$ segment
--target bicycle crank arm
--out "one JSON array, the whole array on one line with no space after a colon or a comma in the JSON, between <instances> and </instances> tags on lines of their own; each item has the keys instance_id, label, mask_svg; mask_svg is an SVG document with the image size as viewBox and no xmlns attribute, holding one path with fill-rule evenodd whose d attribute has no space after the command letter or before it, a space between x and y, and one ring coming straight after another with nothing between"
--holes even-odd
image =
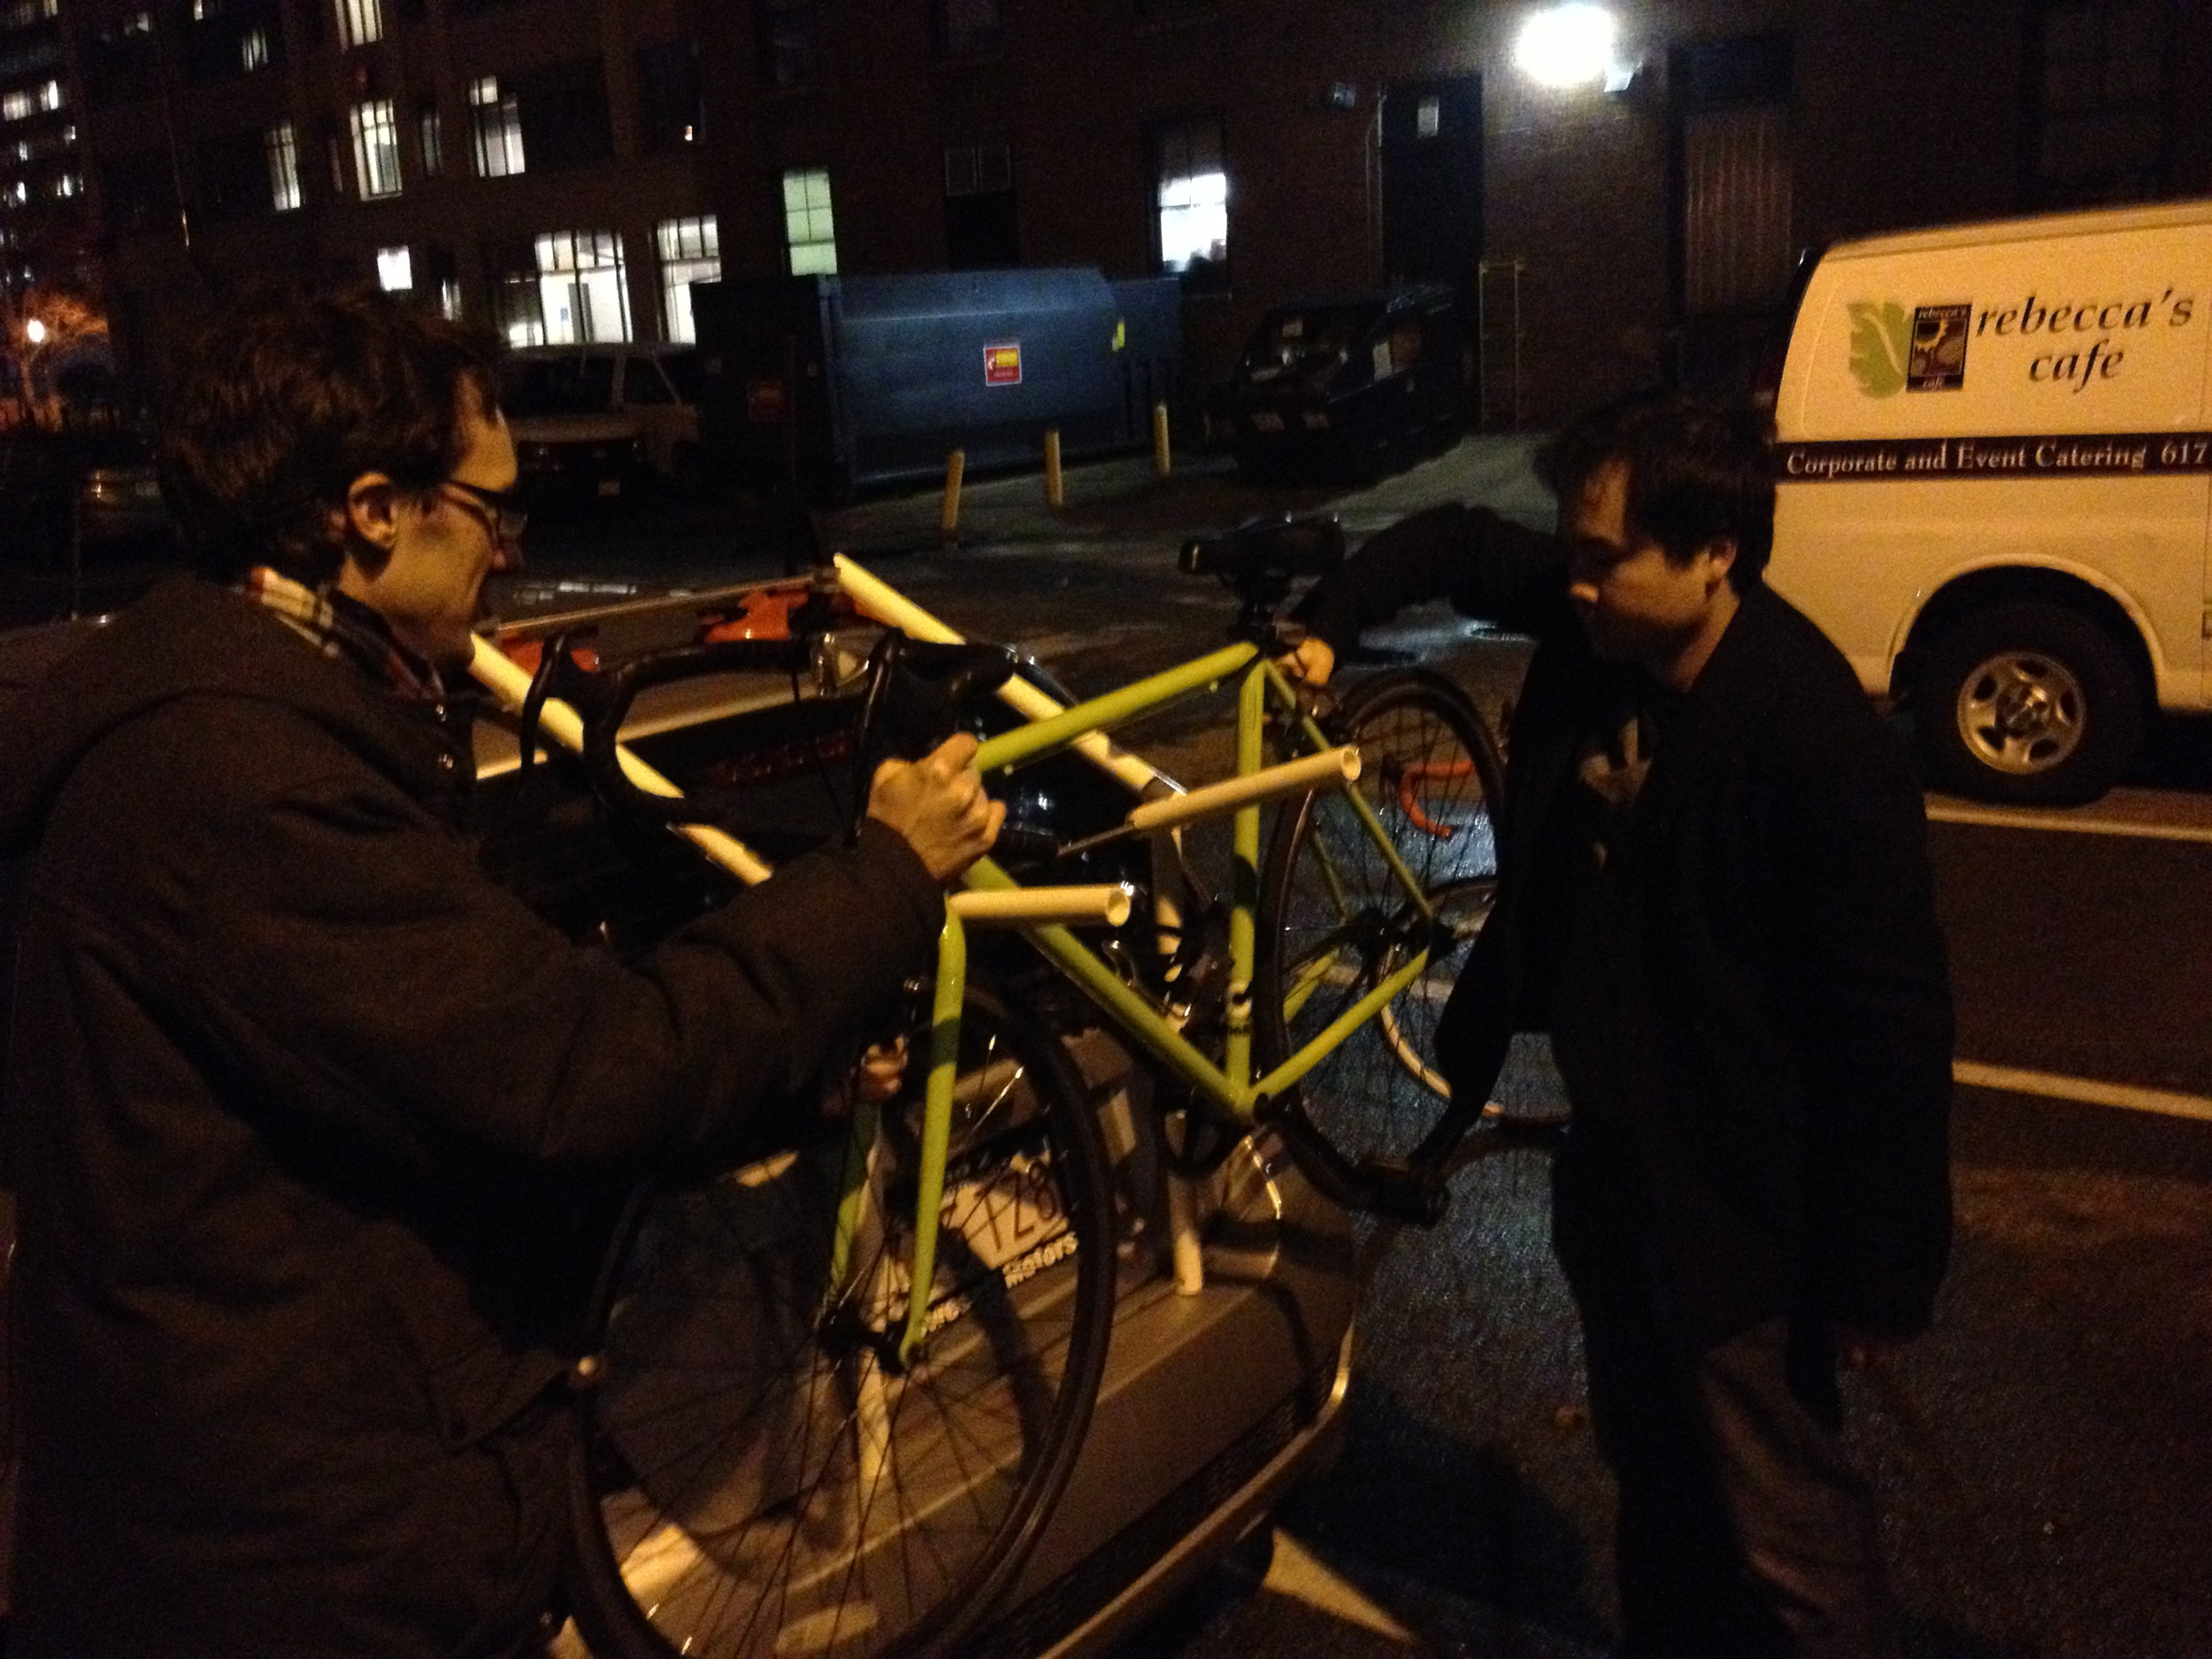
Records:
<instances>
[{"instance_id":1,"label":"bicycle crank arm","mask_svg":"<svg viewBox=\"0 0 2212 1659\"><path fill-rule=\"evenodd\" d=\"M1311 1122L1294 1098L1280 1103L1262 1101L1258 1118L1275 1130L1300 1169L1325 1197L1348 1210L1428 1228L1440 1223L1449 1202L1441 1170L1418 1163L1402 1164L1370 1159L1355 1164L1344 1156Z\"/></svg>"}]
</instances>

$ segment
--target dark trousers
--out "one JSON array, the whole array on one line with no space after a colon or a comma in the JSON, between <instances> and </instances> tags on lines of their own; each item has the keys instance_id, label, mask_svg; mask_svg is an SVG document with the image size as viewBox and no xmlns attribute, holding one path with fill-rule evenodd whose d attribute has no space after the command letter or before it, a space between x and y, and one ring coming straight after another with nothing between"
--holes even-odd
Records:
<instances>
[{"instance_id":1,"label":"dark trousers","mask_svg":"<svg viewBox=\"0 0 2212 1659\"><path fill-rule=\"evenodd\" d=\"M1699 1350L1664 1328L1647 1273L1592 1271L1593 1263L1568 1263L1582 1318L1594 1435L1618 1484L1617 1572L1627 1659L1893 1659L1895 1640L1870 1489L1842 1453L1833 1345L1826 1330L1778 1318Z\"/></svg>"}]
</instances>

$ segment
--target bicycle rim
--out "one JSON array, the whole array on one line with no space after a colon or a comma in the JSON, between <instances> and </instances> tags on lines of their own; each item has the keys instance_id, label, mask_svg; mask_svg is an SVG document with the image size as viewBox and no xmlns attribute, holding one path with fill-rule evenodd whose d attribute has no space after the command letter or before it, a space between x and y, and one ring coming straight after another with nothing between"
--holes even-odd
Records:
<instances>
[{"instance_id":1,"label":"bicycle rim","mask_svg":"<svg viewBox=\"0 0 2212 1659\"><path fill-rule=\"evenodd\" d=\"M842 1143L758 1164L705 1187L655 1196L629 1231L603 1294L603 1373L588 1402L570 1489L580 1574L578 1619L595 1653L733 1659L935 1655L955 1641L1010 1584L1071 1471L1102 1371L1115 1274L1102 1148L1081 1081L1056 1039L996 995L970 987L926 1348L910 1369L886 1363L905 1318L921 1078L884 1111L846 1294L826 1294Z\"/></svg>"},{"instance_id":2,"label":"bicycle rim","mask_svg":"<svg viewBox=\"0 0 2212 1659\"><path fill-rule=\"evenodd\" d=\"M1431 935L1427 969L1382 1011L1307 1074L1301 1087L1305 1112L1340 1151L1352 1157L1403 1157L1434 1120L1447 1093L1432 1049L1436 1024L1496 892L1496 849L1492 818L1501 772L1487 731L1457 689L1432 675L1409 672L1368 682L1341 705L1333 734L1360 748L1363 776L1356 787L1442 926ZM1405 961L1422 941L1410 899L1361 818L1340 791L1314 793L1279 818L1267 858L1254 1002L1263 1064L1294 1053Z\"/></svg>"}]
</instances>

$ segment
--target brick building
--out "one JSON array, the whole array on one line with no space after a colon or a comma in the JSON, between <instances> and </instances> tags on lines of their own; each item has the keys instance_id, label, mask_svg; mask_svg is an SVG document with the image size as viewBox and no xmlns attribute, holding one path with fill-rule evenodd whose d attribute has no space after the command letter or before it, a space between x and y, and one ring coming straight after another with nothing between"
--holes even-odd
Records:
<instances>
[{"instance_id":1,"label":"brick building","mask_svg":"<svg viewBox=\"0 0 2212 1659\"><path fill-rule=\"evenodd\" d=\"M88 141L92 200L106 234L111 309L125 354L150 364L197 296L259 271L299 271L393 286L498 326L516 342L684 334L687 280L703 275L1085 263L1116 277L1182 270L1194 380L1217 378L1265 304L1423 276L1484 288L1487 408L1509 419L1517 315L1521 413L1531 421L1660 373L1742 358L1783 292L1798 248L1843 234L2052 205L2212 191L2212 10L2182 0L1620 0L1601 8L1507 0L757 0L743 7L673 0L60 0L70 50L65 95Z\"/></svg>"}]
</instances>

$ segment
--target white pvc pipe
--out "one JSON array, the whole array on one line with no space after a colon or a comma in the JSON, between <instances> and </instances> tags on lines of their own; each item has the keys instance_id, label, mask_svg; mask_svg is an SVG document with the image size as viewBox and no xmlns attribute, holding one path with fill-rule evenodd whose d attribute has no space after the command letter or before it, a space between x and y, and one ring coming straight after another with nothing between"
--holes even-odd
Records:
<instances>
[{"instance_id":1,"label":"white pvc pipe","mask_svg":"<svg viewBox=\"0 0 2212 1659\"><path fill-rule=\"evenodd\" d=\"M1171 797L1143 803L1130 812L1126 821L1131 830L1158 831L1217 813L1326 785L1356 781L1360 775L1361 761L1356 747L1342 746Z\"/></svg>"},{"instance_id":2,"label":"white pvc pipe","mask_svg":"<svg viewBox=\"0 0 2212 1659\"><path fill-rule=\"evenodd\" d=\"M1133 889L1126 883L997 890L970 890L954 894L949 901L951 910L970 926L1023 926L1048 924L1123 926L1131 915Z\"/></svg>"},{"instance_id":3,"label":"white pvc pipe","mask_svg":"<svg viewBox=\"0 0 2212 1659\"><path fill-rule=\"evenodd\" d=\"M750 886L767 880L772 868L733 835L710 826L687 824L672 826L718 864ZM470 672L512 713L519 713L533 677L503 655L493 642L480 636L475 638ZM565 747L580 755L585 743L582 719L574 709L558 698L547 697L541 708L538 729ZM624 746L618 743L615 754L625 776L646 794L679 799L683 791Z\"/></svg>"},{"instance_id":4,"label":"white pvc pipe","mask_svg":"<svg viewBox=\"0 0 2212 1659\"><path fill-rule=\"evenodd\" d=\"M833 558L843 590L863 614L901 630L911 638L942 643L964 643L964 636L841 553ZM1174 786L1137 757L1115 746L1101 733L1092 733L1072 745L1078 752L1141 795L1157 784ZM1064 712L1064 706L1017 674L997 690L1000 699L1027 720L1040 720Z\"/></svg>"}]
</instances>

